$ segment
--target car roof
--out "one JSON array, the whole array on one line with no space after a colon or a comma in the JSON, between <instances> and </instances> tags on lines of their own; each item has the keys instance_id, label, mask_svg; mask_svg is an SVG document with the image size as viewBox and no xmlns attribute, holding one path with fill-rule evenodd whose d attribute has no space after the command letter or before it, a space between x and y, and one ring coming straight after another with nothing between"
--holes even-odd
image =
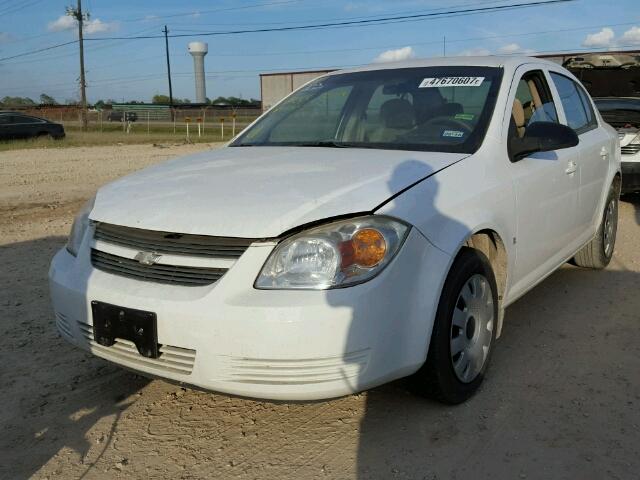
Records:
<instances>
[{"instance_id":1,"label":"car roof","mask_svg":"<svg viewBox=\"0 0 640 480\"><path fill-rule=\"evenodd\" d=\"M534 57L506 55L503 56L497 55L491 56L472 56L438 57L406 60L394 62L374 63L360 67L350 68L329 73L331 75L364 71L368 71L409 68L432 67L465 66L488 67L496 67L514 70L519 66L523 64L537 64L558 67L558 64L550 61Z\"/></svg>"}]
</instances>

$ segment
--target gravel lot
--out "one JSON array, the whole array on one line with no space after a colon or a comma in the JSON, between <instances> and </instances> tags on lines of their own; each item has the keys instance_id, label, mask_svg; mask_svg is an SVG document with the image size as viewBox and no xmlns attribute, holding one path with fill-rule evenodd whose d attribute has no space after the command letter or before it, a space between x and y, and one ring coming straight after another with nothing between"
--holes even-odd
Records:
<instances>
[{"instance_id":1,"label":"gravel lot","mask_svg":"<svg viewBox=\"0 0 640 480\"><path fill-rule=\"evenodd\" d=\"M113 478L338 479L638 479L640 465L640 196L623 200L615 258L607 270L594 273L567 265L507 310L504 334L498 343L488 377L480 393L464 405L449 408L412 395L401 381L364 393L326 402L306 403L270 403L190 390L160 381L152 381L124 371L68 345L56 333L48 297L46 275L51 256L64 244L75 211L100 185L123 174L177 155L206 149L206 145L162 147L132 146L0 152L0 375L3 396L0 411L0 479L40 478L91 479Z\"/></svg>"}]
</instances>

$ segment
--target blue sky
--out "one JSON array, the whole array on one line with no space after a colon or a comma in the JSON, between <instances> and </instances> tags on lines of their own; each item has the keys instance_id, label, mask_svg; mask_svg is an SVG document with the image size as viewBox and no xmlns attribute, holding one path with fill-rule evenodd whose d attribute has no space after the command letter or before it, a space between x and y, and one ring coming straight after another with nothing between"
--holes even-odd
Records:
<instances>
[{"instance_id":1,"label":"blue sky","mask_svg":"<svg viewBox=\"0 0 640 480\"><path fill-rule=\"evenodd\" d=\"M443 55L443 40L446 36L446 55L561 51L586 49L640 48L640 3L636 0L577 0L569 3L482 14L373 26L170 39L171 64L175 97L194 98L192 59L187 52L188 41L203 40L209 42L209 53L205 59L208 97L226 96L259 97L259 72L348 66L401 58ZM285 26L418 13L519 3L523 0L371 0L338 1L334 0L152 0L84 0L83 8L92 14L86 33L88 38L159 34L164 24L175 34ZM156 93L168 94L163 39L87 41L85 47L89 99L148 100ZM64 16L65 6L76 0L0 0L0 59L76 39L73 22ZM77 45L73 44L45 52L0 62L0 96L29 96L35 99L44 91L61 101L78 98L78 64Z\"/></svg>"}]
</instances>

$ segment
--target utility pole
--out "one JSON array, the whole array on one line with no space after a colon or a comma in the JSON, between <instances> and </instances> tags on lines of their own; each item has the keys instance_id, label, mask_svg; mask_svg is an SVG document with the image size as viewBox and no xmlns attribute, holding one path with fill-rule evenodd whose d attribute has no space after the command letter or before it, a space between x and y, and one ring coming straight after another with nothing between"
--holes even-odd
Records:
<instances>
[{"instance_id":1,"label":"utility pole","mask_svg":"<svg viewBox=\"0 0 640 480\"><path fill-rule=\"evenodd\" d=\"M163 32L165 36L165 46L166 54L167 70L168 78L169 94L170 106L172 119L174 115L173 110L173 105L172 84L171 79L170 60L168 40L168 30L165 24Z\"/></svg>"},{"instance_id":2,"label":"utility pole","mask_svg":"<svg viewBox=\"0 0 640 480\"><path fill-rule=\"evenodd\" d=\"M89 19L89 14L83 15L82 10L81 0L77 0L77 8L67 7L67 15L71 16L77 20L78 24L78 35L80 59L80 80L81 102L81 124L83 132L87 130L87 112L86 89L84 59L83 36L83 23L85 19Z\"/></svg>"}]
</instances>

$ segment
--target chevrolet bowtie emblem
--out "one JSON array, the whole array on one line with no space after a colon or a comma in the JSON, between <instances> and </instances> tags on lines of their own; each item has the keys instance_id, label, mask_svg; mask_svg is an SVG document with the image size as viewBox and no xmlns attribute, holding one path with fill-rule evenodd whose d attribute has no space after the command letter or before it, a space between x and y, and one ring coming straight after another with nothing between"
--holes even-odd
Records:
<instances>
[{"instance_id":1,"label":"chevrolet bowtie emblem","mask_svg":"<svg viewBox=\"0 0 640 480\"><path fill-rule=\"evenodd\" d=\"M152 265L156 264L161 257L161 255L153 252L140 251L134 258L134 259L143 265Z\"/></svg>"}]
</instances>

